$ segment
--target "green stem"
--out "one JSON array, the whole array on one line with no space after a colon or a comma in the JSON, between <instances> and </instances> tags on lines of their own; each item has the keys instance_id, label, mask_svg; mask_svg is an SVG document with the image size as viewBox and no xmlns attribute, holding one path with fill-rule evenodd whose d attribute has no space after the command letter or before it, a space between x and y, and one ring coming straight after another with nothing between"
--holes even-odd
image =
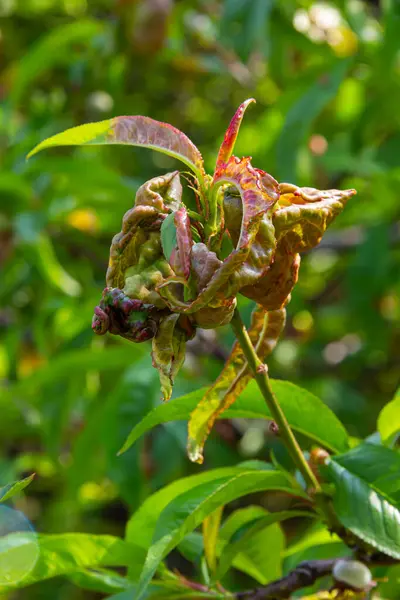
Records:
<instances>
[{"instance_id":1,"label":"green stem","mask_svg":"<svg viewBox=\"0 0 400 600\"><path fill-rule=\"evenodd\" d=\"M236 309L233 317L231 323L232 328L245 356L256 381L270 411L272 417L278 426L280 436L284 442L294 463L302 475L307 485L315 490L317 493L322 491L320 485L305 458L303 453L277 400L272 390L266 365L260 359L257 355L246 329L243 323L238 310Z\"/></svg>"},{"instance_id":2,"label":"green stem","mask_svg":"<svg viewBox=\"0 0 400 600\"><path fill-rule=\"evenodd\" d=\"M268 374L267 367L259 358L254 348L246 328L242 320L237 308L231 321L231 325L237 340L241 347L251 370L273 418L279 429L279 434L284 442L289 453L294 463L302 475L308 487L312 489L315 503L325 521L330 529L336 532L340 535L343 531L343 527L338 520L334 511L330 497L326 495L307 462L282 409L272 390Z\"/></svg>"}]
</instances>

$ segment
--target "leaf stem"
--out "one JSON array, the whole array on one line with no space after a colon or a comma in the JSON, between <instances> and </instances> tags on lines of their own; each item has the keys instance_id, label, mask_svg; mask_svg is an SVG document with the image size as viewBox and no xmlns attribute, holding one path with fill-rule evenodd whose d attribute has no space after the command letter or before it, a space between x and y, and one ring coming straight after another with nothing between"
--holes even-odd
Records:
<instances>
[{"instance_id":1,"label":"leaf stem","mask_svg":"<svg viewBox=\"0 0 400 600\"><path fill-rule=\"evenodd\" d=\"M316 504L327 523L328 527L339 534L342 533L343 529L336 516L330 499L323 490L305 458L282 409L272 390L268 374L267 366L260 360L252 344L251 340L237 308L236 308L231 322L231 326L233 330L237 340L241 347L251 370L274 420L278 426L279 432L294 463L302 475L308 487L312 489L313 496Z\"/></svg>"},{"instance_id":2,"label":"leaf stem","mask_svg":"<svg viewBox=\"0 0 400 600\"><path fill-rule=\"evenodd\" d=\"M317 493L322 491L321 486L310 468L286 418L284 413L273 392L271 386L266 365L260 359L257 355L237 308L231 321L231 325L237 339L244 353L245 357L274 420L278 426L280 435L284 442L294 463L302 475L308 486L314 489Z\"/></svg>"}]
</instances>

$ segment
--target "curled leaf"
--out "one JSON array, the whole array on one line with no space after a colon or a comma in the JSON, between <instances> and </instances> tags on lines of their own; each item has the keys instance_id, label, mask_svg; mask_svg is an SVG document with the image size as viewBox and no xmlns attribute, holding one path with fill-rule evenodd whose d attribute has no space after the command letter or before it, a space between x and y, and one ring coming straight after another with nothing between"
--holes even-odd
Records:
<instances>
[{"instance_id":1,"label":"curled leaf","mask_svg":"<svg viewBox=\"0 0 400 600\"><path fill-rule=\"evenodd\" d=\"M221 413L230 407L247 385L252 378L252 375L240 345L236 342L228 359L221 373L214 384L210 388L192 413L189 421L188 440L188 456L194 462L203 463L203 447L214 423ZM251 325L249 329L249 336L260 359L264 360L272 351L276 344L285 323L285 310L266 312L262 307L258 307L253 311Z\"/></svg>"},{"instance_id":2,"label":"curled leaf","mask_svg":"<svg viewBox=\"0 0 400 600\"><path fill-rule=\"evenodd\" d=\"M288 301L291 292L297 280L300 263L299 253L309 250L318 245L325 231L332 221L343 209L346 203L356 192L350 189L345 191L333 190L322 191L311 188L300 188L294 185L285 183L279 185L281 194L278 205L272 217L272 222L275 231L276 249L271 265L262 277L254 284L245 286L241 289L240 293L262 305L267 310L273 310L283 307Z\"/></svg>"},{"instance_id":3,"label":"curled leaf","mask_svg":"<svg viewBox=\"0 0 400 600\"><path fill-rule=\"evenodd\" d=\"M179 314L170 314L161 320L156 334L152 343L152 357L153 365L159 372L162 393L165 401L171 397L174 378L184 361L185 353L186 333L178 326Z\"/></svg>"},{"instance_id":4,"label":"curled leaf","mask_svg":"<svg viewBox=\"0 0 400 600\"><path fill-rule=\"evenodd\" d=\"M237 137L244 114L249 104L256 101L251 97L241 104L235 113L226 132L218 154L216 166L218 169L223 163L227 163L232 154Z\"/></svg>"},{"instance_id":5,"label":"curled leaf","mask_svg":"<svg viewBox=\"0 0 400 600\"><path fill-rule=\"evenodd\" d=\"M252 244L260 228L263 215L272 210L279 198L279 191L277 182L268 174L252 167L249 158L238 159L232 156L227 163L222 165L214 174L213 185L217 187L225 184L229 184L237 189L240 195L242 205L241 212L241 223L236 247L213 274L205 287L200 291L194 300L187 302L182 301L173 294L168 285L162 285L158 288L160 293L172 311L181 313L192 314L207 306L217 298L223 303L231 306L238 290L243 284L243 280L237 276L237 272L244 264L250 253ZM234 284L228 285L228 291L224 287L231 277Z\"/></svg>"},{"instance_id":6,"label":"curled leaf","mask_svg":"<svg viewBox=\"0 0 400 600\"><path fill-rule=\"evenodd\" d=\"M107 287L120 288L127 296L164 309L166 305L156 290L156 286L164 282L167 278L175 275L163 252L160 231L162 224L166 221L171 210L178 208L182 191L178 171L152 179L141 186L136 195L135 206L124 215L122 225L122 230L113 238L110 251L110 259L106 277Z\"/></svg>"},{"instance_id":7,"label":"curled leaf","mask_svg":"<svg viewBox=\"0 0 400 600\"><path fill-rule=\"evenodd\" d=\"M68 129L41 142L28 154L28 158L47 148L58 146L62 146L118 144L140 146L156 150L169 155L180 160L193 170L201 180L204 173L203 160L200 152L185 134L169 124L161 122L142 116L121 116L94 123L89 123Z\"/></svg>"}]
</instances>

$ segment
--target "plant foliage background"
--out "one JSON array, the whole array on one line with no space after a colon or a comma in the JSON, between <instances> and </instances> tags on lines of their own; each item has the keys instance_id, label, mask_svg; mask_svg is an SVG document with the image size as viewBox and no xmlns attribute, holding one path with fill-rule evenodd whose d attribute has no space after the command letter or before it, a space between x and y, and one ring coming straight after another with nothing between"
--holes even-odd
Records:
<instances>
[{"instance_id":1,"label":"plant foliage background","mask_svg":"<svg viewBox=\"0 0 400 600\"><path fill-rule=\"evenodd\" d=\"M186 460L186 423L174 422L159 426L121 457L115 456L132 427L161 400L157 373L151 366L148 344L132 345L120 338L94 338L89 324L103 286L110 242L139 185L151 177L172 170L177 163L167 157L136 148L98 147L53 150L26 162L25 155L40 140L66 128L120 114L143 114L175 125L196 142L211 170L223 132L238 104L252 95L258 104L247 111L236 147L237 155L253 155L253 162L278 178L304 186L354 188L359 191L317 249L303 257L300 278L289 305L286 331L268 364L273 378L287 379L318 395L336 413L354 438L374 435L379 410L394 396L400 378L400 211L399 196L400 112L400 9L397 1L316 3L290 0L213 0L209 1L137 0L4 0L0 5L0 199L0 258L2 270L0 293L0 375L3 381L0 402L0 486L36 472L34 483L13 504L26 514L40 533L83 532L123 536L127 519L150 494L179 477L274 454L285 464L289 459L267 424L236 419L219 421L208 443L202 468ZM211 383L220 372L232 341L231 331L203 332L190 344L187 360L173 390L176 397ZM3 597L12 599L101 598L114 589L82 591L67 579L56 578ZM191 575L191 563L176 550L167 564ZM260 506L286 508L284 496L255 496ZM286 532L289 542L301 533L293 522ZM249 317L253 303L242 298L241 312ZM232 573L233 584L241 585L244 575ZM396 598L395 577L386 596Z\"/></svg>"}]
</instances>

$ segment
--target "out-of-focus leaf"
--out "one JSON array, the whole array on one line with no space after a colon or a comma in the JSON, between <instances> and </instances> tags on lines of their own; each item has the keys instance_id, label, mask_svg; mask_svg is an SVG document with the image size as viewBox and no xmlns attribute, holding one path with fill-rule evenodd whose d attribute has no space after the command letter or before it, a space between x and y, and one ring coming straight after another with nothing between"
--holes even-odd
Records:
<instances>
[{"instance_id":1,"label":"out-of-focus leaf","mask_svg":"<svg viewBox=\"0 0 400 600\"><path fill-rule=\"evenodd\" d=\"M304 141L313 121L328 103L336 94L340 84L344 78L349 67L349 63L343 60L334 67L330 73L322 74L317 82L311 86L309 90L294 104L287 114L286 119L277 143L277 167L279 178L284 180L291 181L296 180L296 162L299 150Z\"/></svg>"},{"instance_id":2,"label":"out-of-focus leaf","mask_svg":"<svg viewBox=\"0 0 400 600\"><path fill-rule=\"evenodd\" d=\"M61 265L58 260L54 250L53 245L50 239L46 234L43 233L39 235L33 248L36 252L38 265L44 277L53 285L69 296L78 296L81 292L81 287L80 283L70 276Z\"/></svg>"},{"instance_id":3,"label":"out-of-focus leaf","mask_svg":"<svg viewBox=\"0 0 400 600\"><path fill-rule=\"evenodd\" d=\"M22 480L8 484L0 488L0 502L4 502L8 500L13 496L17 494L27 487L31 483L35 476L35 474L33 474L28 477Z\"/></svg>"},{"instance_id":4,"label":"out-of-focus leaf","mask_svg":"<svg viewBox=\"0 0 400 600\"><path fill-rule=\"evenodd\" d=\"M188 452L190 459L194 462L202 462L203 447L216 419L233 404L252 378L252 374L242 351L240 344L236 342L228 359L216 382L212 385L190 416L188 428ZM268 312L258 306L253 312L249 333L250 338L259 358L263 361L271 353L285 324L285 309Z\"/></svg>"},{"instance_id":5,"label":"out-of-focus leaf","mask_svg":"<svg viewBox=\"0 0 400 600\"><path fill-rule=\"evenodd\" d=\"M42 74L59 62L69 61L71 49L75 43L79 43L90 44L95 36L99 35L104 31L104 27L100 21L86 19L82 19L54 28L43 36L29 50L10 70L8 74L11 85L10 99L14 104L18 103L28 87L34 80L39 78Z\"/></svg>"},{"instance_id":6,"label":"out-of-focus leaf","mask_svg":"<svg viewBox=\"0 0 400 600\"><path fill-rule=\"evenodd\" d=\"M393 400L384 406L378 417L378 430L384 443L390 444L393 439L400 431L400 389L399 387Z\"/></svg>"},{"instance_id":7,"label":"out-of-focus leaf","mask_svg":"<svg viewBox=\"0 0 400 600\"><path fill-rule=\"evenodd\" d=\"M148 117L140 116L124 116L93 123L89 123L72 128L51 137L41 142L28 154L29 158L44 149L59 146L70 146L116 144L139 146L149 148L169 155L182 161L201 178L203 171L203 160L199 151L186 135L171 125L154 120Z\"/></svg>"},{"instance_id":8,"label":"out-of-focus leaf","mask_svg":"<svg viewBox=\"0 0 400 600\"><path fill-rule=\"evenodd\" d=\"M241 104L235 113L226 132L218 154L216 168L219 168L223 164L228 162L232 154L244 114L249 104L255 101L252 97Z\"/></svg>"},{"instance_id":9,"label":"out-of-focus leaf","mask_svg":"<svg viewBox=\"0 0 400 600\"><path fill-rule=\"evenodd\" d=\"M141 599L160 562L189 532L194 530L207 516L223 505L235 499L256 491L269 490L278 490L303 495L301 489L296 490L292 487L290 478L281 471L270 468L263 471L244 471L232 477L224 477L210 482L204 483L182 494L173 500L164 510L158 519L153 538L140 579L137 600Z\"/></svg>"},{"instance_id":10,"label":"out-of-focus leaf","mask_svg":"<svg viewBox=\"0 0 400 600\"><path fill-rule=\"evenodd\" d=\"M348 449L348 436L343 426L333 413L324 403L311 393L289 382L277 380L271 380L272 387L285 413L290 425L299 432L305 435L320 445L334 452L341 452ZM141 422L134 427L120 452L125 451L142 435L157 425L175 420L186 420L201 400L205 390L201 389L171 401L167 404L158 406ZM264 400L255 383L251 382L246 389L229 409L223 413L223 418L253 418L272 419Z\"/></svg>"},{"instance_id":11,"label":"out-of-focus leaf","mask_svg":"<svg viewBox=\"0 0 400 600\"><path fill-rule=\"evenodd\" d=\"M331 482L335 484L333 502L336 513L342 524L356 536L371 546L388 555L400 559L400 510L398 501L400 489L398 477L400 458L395 452L386 448L369 444L365 444L354 449L348 453L329 460L323 468L323 472Z\"/></svg>"},{"instance_id":12,"label":"out-of-focus leaf","mask_svg":"<svg viewBox=\"0 0 400 600\"><path fill-rule=\"evenodd\" d=\"M33 569L23 580L18 582L18 587L24 587L43 580L80 571L84 568L94 568L104 566L127 566L137 559L137 549L134 544L126 542L116 537L105 535L75 534L68 534L39 536L39 552L36 564ZM20 533L11 534L2 539L2 550L12 554L17 562L19 552L24 552L27 542L31 543L31 537L27 538L28 534ZM4 592L14 587L2 586L0 591Z\"/></svg>"},{"instance_id":13,"label":"out-of-focus leaf","mask_svg":"<svg viewBox=\"0 0 400 600\"><path fill-rule=\"evenodd\" d=\"M17 382L7 390L7 395L16 397L28 395L32 395L32 404L39 404L42 398L34 393L41 387L50 383L70 377L71 373L79 371L102 370L116 369L128 365L142 357L146 350L146 346L135 346L135 352L131 354L125 345L100 348L86 348L63 353L52 361L50 370L47 365L37 369L29 376Z\"/></svg>"}]
</instances>

